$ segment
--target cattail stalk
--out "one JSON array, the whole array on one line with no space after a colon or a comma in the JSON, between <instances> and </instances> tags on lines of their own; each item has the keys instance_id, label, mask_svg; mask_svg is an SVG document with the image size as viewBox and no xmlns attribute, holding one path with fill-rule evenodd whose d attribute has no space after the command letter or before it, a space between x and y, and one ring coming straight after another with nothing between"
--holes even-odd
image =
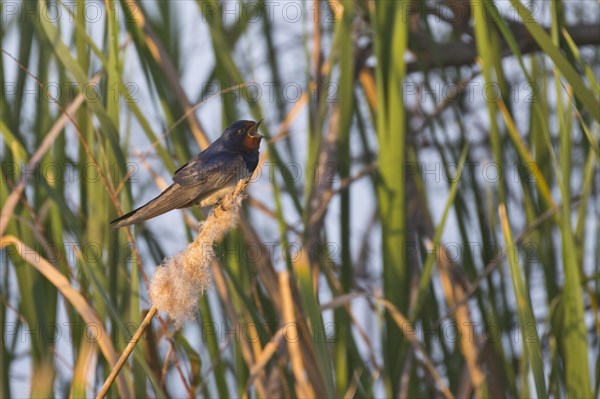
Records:
<instances>
[{"instance_id":1,"label":"cattail stalk","mask_svg":"<svg viewBox=\"0 0 600 399\"><path fill-rule=\"evenodd\" d=\"M152 306L127 346L96 397L103 398L129 357L146 328L159 311L166 312L178 328L187 320L195 318L198 311L198 297L208 289L212 280L210 266L214 258L214 244L223 239L227 232L236 226L243 197L242 193L248 184L249 180L242 180L237 185L235 190L224 198L219 205L215 206L208 217L199 227L199 233L195 240L182 251L171 258L165 260L157 269L150 286L149 295Z\"/></svg>"}]
</instances>

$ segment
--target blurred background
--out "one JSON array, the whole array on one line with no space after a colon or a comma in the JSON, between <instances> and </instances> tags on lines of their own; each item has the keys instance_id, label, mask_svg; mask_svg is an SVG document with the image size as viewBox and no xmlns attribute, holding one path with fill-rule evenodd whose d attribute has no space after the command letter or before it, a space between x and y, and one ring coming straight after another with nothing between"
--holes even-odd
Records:
<instances>
[{"instance_id":1,"label":"blurred background","mask_svg":"<svg viewBox=\"0 0 600 399\"><path fill-rule=\"evenodd\" d=\"M150 305L146 290L156 267L191 243L205 214L200 209L176 210L135 227L111 232L107 222L153 198L170 183L173 172L217 138L226 126L238 119L263 120L261 162L250 186L239 225L218 247L213 269L214 287L199 298L199 316L177 329L164 314L152 322L108 395L112 397L599 397L600 383L600 146L600 5L596 0L542 1L441 0L437 1L336 0L306 1L1 1L0 6L0 98L1 161L0 276L0 397L94 397Z\"/></svg>"}]
</instances>

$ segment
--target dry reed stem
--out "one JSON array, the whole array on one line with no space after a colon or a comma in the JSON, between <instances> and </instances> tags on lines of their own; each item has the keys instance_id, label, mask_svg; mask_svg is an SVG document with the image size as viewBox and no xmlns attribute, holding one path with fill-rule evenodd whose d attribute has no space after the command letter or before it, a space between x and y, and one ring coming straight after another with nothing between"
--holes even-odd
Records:
<instances>
[{"instance_id":1,"label":"dry reed stem","mask_svg":"<svg viewBox=\"0 0 600 399\"><path fill-rule=\"evenodd\" d=\"M151 322L157 312L157 308L153 305L145 317L119 358L116 364L98 393L95 399L100 399L104 397L115 379L126 362L129 356L134 349L146 328Z\"/></svg>"},{"instance_id":2,"label":"dry reed stem","mask_svg":"<svg viewBox=\"0 0 600 399\"><path fill-rule=\"evenodd\" d=\"M165 311L175 322L176 326L180 327L185 320L192 319L196 316L198 308L198 297L209 288L211 281L211 274L210 265L214 257L214 244L222 239L228 231L235 227L243 198L242 193L248 184L250 180L242 180L237 185L234 191L226 196L211 212L208 218L199 227L199 233L195 240L181 252L163 262L162 266L158 268L151 282L149 294L152 306L125 349L98 394L96 399L104 397L148 325L159 311Z\"/></svg>"},{"instance_id":3,"label":"dry reed stem","mask_svg":"<svg viewBox=\"0 0 600 399\"><path fill-rule=\"evenodd\" d=\"M162 266L157 269L151 284L149 294L151 302L160 311L166 312L175 322L178 327L186 320L195 318L198 308L198 297L209 288L212 280L211 262L214 258L214 244L222 239L228 231L235 227L238 219L238 213L241 206L242 196L241 194L249 182L245 180L238 183L235 190L224 198L220 205L216 206L206 220L201 224L199 233L195 240L183 251L164 262Z\"/></svg>"}]
</instances>

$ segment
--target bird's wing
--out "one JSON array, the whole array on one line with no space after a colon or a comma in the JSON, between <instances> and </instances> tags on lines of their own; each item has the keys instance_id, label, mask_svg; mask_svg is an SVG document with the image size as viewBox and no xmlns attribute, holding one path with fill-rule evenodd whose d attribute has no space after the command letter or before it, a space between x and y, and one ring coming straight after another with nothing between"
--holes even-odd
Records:
<instances>
[{"instance_id":1,"label":"bird's wing","mask_svg":"<svg viewBox=\"0 0 600 399\"><path fill-rule=\"evenodd\" d=\"M209 156L200 156L196 157L176 171L173 177L174 181L181 186L186 187L201 186L201 191L206 193L212 191L221 187L230 180L238 175L238 179L245 177L247 172L247 168L241 155L217 155L213 154Z\"/></svg>"}]
</instances>

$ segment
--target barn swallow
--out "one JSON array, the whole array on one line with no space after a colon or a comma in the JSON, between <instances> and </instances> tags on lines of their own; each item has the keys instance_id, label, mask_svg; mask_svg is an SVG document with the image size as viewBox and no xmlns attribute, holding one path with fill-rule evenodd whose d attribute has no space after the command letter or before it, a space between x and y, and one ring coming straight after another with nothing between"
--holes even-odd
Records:
<instances>
[{"instance_id":1,"label":"barn swallow","mask_svg":"<svg viewBox=\"0 0 600 399\"><path fill-rule=\"evenodd\" d=\"M258 164L259 158L259 146L263 137L256 132L262 120L258 122L241 120L235 122L225 129L221 136L207 148L184 165L175 171L173 178L174 183L153 199L146 204L110 222L113 230L129 225L141 222L173 210L198 205L202 207L214 205L235 189L238 182L251 176Z\"/></svg>"}]
</instances>

